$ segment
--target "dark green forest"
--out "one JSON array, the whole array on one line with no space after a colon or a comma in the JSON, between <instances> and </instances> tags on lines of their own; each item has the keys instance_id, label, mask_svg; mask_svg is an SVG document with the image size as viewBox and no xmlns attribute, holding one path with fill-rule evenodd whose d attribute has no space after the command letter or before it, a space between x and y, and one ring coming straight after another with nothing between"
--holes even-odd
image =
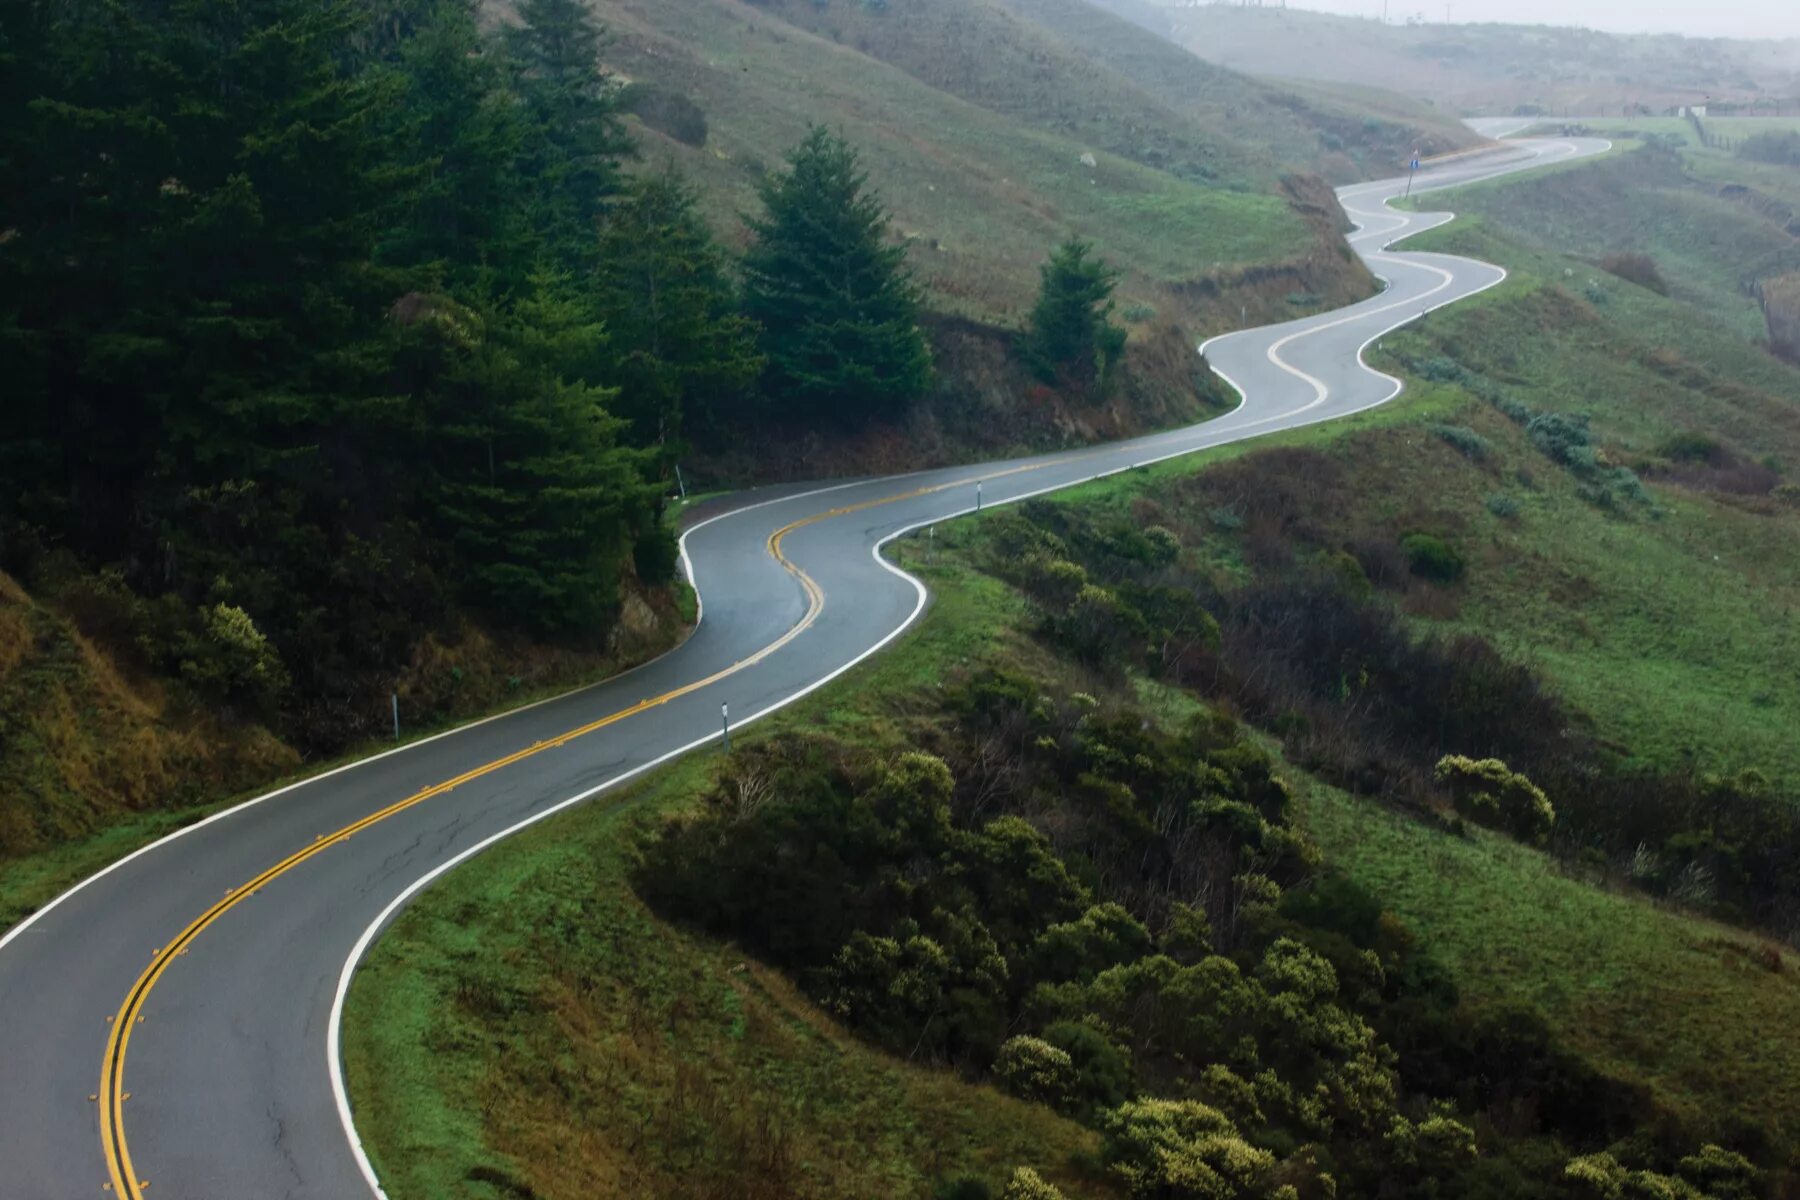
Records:
<instances>
[{"instance_id":1,"label":"dark green forest","mask_svg":"<svg viewBox=\"0 0 1800 1200\"><path fill-rule=\"evenodd\" d=\"M9 395L0 440L0 567L31 586L74 578L84 626L205 703L268 724L305 751L336 751L380 727L387 685L426 633L461 615L529 638L603 642L627 588L669 584L677 559L663 509L675 462L695 438L722 440L752 424L832 417L847 424L892 411L925 388L931 372L912 285L849 145L819 129L770 180L745 292L679 176L633 160L617 89L597 64L604 34L578 0L524 0L516 24L489 30L467 0L33 3L7 5L0 34L0 362ZM830 252L861 266L833 281L818 275L818 244L794 233L824 223L836 231Z\"/></svg>"}]
</instances>

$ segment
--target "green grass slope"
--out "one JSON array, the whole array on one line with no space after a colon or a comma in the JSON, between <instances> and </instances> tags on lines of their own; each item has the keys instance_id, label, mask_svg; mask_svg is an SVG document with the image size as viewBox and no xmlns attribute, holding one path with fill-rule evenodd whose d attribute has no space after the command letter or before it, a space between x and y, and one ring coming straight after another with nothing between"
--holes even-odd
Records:
<instances>
[{"instance_id":1,"label":"green grass slope","mask_svg":"<svg viewBox=\"0 0 1800 1200\"><path fill-rule=\"evenodd\" d=\"M1280 91L1207 64L1135 25L1076 0L937 0L886 7L793 0L596 0L595 11L610 33L605 62L623 81L694 105L685 124L658 118L651 105L639 126L646 162L671 158L703 184L711 214L730 241L743 241L742 214L755 210L757 183L815 121L837 128L862 148L873 183L893 211L934 310L987 323L1016 325L1034 296L1038 266L1051 246L1072 233L1090 239L1121 272L1121 306L1203 323L1239 306L1212 303L1217 292L1256 276L1249 307L1275 316L1288 293L1345 298L1370 286L1365 273L1335 243L1340 215L1318 172L1342 178L1387 167L1419 138L1418 112ZM1440 122L1431 135L1446 144L1472 140L1458 125Z\"/></svg>"},{"instance_id":2,"label":"green grass slope","mask_svg":"<svg viewBox=\"0 0 1800 1200\"><path fill-rule=\"evenodd\" d=\"M352 991L346 1022L348 1074L359 1125L390 1196L401 1197L754 1197L931 1196L944 1181L967 1176L1002 1182L1018 1165L1031 1165L1080 1196L1113 1196L1091 1169L1098 1139L1072 1121L947 1073L898 1062L849 1036L777 972L659 920L633 891L628 877L646 824L691 802L714 778L720 759L697 754L629 792L548 822L462 868L411 906L379 942ZM1014 630L1018 604L997 582L948 564L931 572L938 595L930 620L901 650L857 670L854 686L824 693L739 735L740 746L799 728L881 745L946 665L973 663L996 651L1028 653Z\"/></svg>"},{"instance_id":3,"label":"green grass slope","mask_svg":"<svg viewBox=\"0 0 1800 1200\"><path fill-rule=\"evenodd\" d=\"M1595 163L1530 178L1496 182L1424 199L1421 207L1448 207L1478 220L1522 247L1597 263L1610 254L1648 254L1656 263L1673 299L1684 302L1705 318L1717 318L1749 340L1763 332L1763 318L1753 290L1760 281L1800 267L1800 243L1794 218L1800 211L1800 172L1745 161L1725 153L1687 146L1678 151L1623 140L1621 151ZM1639 122L1606 133L1644 132Z\"/></svg>"},{"instance_id":4,"label":"green grass slope","mask_svg":"<svg viewBox=\"0 0 1800 1200\"><path fill-rule=\"evenodd\" d=\"M1277 88L1199 59L1175 44L1084 0L934 0L883 9L847 4L820 6L809 0L781 0L774 6L784 17L897 66L936 87L1035 126L1084 138L1093 146L1187 177L1233 186L1295 172L1317 172L1337 182L1393 171L1421 141L1441 151L1478 144L1467 127L1395 98L1372 94L1354 101Z\"/></svg>"},{"instance_id":5,"label":"green grass slope","mask_svg":"<svg viewBox=\"0 0 1800 1200\"><path fill-rule=\"evenodd\" d=\"M1460 839L1316 783L1304 796L1309 830L1335 862L1387 902L1450 967L1465 995L1485 1005L1528 1004L1537 1007L1585 1054L1609 1070L1648 1083L1660 1099L1686 1114L1726 1114L1767 1125L1780 1140L1800 1137L1800 1086L1792 1040L1778 1035L1800 1017L1800 974L1780 952L1744 932L1682 915L1569 875L1543 854L1492 834Z\"/></svg>"}]
</instances>

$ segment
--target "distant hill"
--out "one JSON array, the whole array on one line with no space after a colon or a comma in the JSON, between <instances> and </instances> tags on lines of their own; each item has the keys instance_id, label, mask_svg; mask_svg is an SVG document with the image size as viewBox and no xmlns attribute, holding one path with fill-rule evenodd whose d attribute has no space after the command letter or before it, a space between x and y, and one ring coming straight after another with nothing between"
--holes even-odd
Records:
<instances>
[{"instance_id":1,"label":"distant hill","mask_svg":"<svg viewBox=\"0 0 1800 1200\"><path fill-rule=\"evenodd\" d=\"M1263 288L1275 305L1290 293L1340 295L1361 270L1333 248L1340 216L1324 184L1394 170L1425 127L1442 147L1476 142L1466 129L1394 99L1387 110L1271 86L1205 63L1149 32L1081 0L911 0L882 7L855 0L763 0L597 0L593 8L612 34L606 64L639 92L645 159L673 158L701 182L723 233L741 239L740 214L754 209L756 183L816 120L840 129L863 150L873 183L914 245L913 261L938 312L987 322L1016 323L1029 303L1047 250L1071 232L1092 239L1123 274L1121 304L1197 314L1212 295L1254 267L1261 278L1285 263L1288 276Z\"/></svg>"},{"instance_id":2,"label":"distant hill","mask_svg":"<svg viewBox=\"0 0 1800 1200\"><path fill-rule=\"evenodd\" d=\"M1755 105L1772 109L1778 97L1785 100L1784 112L1800 111L1800 42L1686 38L1674 35L1620 35L1566 27L1489 24L1393 24L1287 8L1211 4L1194 7L1163 7L1176 40L1199 56L1251 74L1381 86L1434 102L1453 112L1510 114L1520 109L1594 116L1637 103L1658 111L1672 105L1699 103ZM1149 0L1102 0L1109 5L1147 9Z\"/></svg>"}]
</instances>

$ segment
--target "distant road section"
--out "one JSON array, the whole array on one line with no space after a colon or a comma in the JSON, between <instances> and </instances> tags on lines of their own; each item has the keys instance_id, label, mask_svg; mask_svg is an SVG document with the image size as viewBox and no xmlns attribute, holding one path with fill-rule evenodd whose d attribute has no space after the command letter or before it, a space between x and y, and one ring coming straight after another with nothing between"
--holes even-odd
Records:
<instances>
[{"instance_id":1,"label":"distant road section","mask_svg":"<svg viewBox=\"0 0 1800 1200\"><path fill-rule=\"evenodd\" d=\"M1362 349L1389 330L1502 281L1502 269L1462 258L1390 251L1393 242L1452 218L1389 210L1405 178L1343 188L1339 197L1360 228L1350 242L1388 286L1381 294L1336 312L1215 338L1202 348L1207 360L1244 395L1240 407L1208 423L1095 449L803 489L757 491L727 500L684 534L684 557L704 605L700 627L678 651L609 682L373 758L237 807L139 852L79 886L0 939L0 1194L11 1200L154 1196L180 1200L351 1200L381 1193L356 1136L339 1069L338 1029L344 995L359 958L393 913L432 878L501 837L720 737L723 705L741 726L820 687L893 640L921 614L924 587L879 557L883 542L928 524L1202 449L1363 412L1398 395L1400 382L1362 364ZM1414 194L1605 151L1603 140L1530 140L1420 170Z\"/></svg>"}]
</instances>

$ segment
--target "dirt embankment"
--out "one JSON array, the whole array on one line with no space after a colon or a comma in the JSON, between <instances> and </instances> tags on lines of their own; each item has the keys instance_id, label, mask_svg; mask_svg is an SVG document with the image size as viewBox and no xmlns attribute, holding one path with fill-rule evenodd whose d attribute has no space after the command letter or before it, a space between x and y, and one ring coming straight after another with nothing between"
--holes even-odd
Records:
<instances>
[{"instance_id":1,"label":"dirt embankment","mask_svg":"<svg viewBox=\"0 0 1800 1200\"><path fill-rule=\"evenodd\" d=\"M190 808L263 787L306 766L303 756L269 726L201 698L179 681L145 670L133 630L119 621L99 575L52 573L30 592L11 576L0 572L0 872L11 859L84 838L141 812ZM389 692L397 693L407 732L437 727L607 675L656 655L679 639L686 627L672 592L627 582L615 633L604 646L550 646L519 636L495 638L466 620L439 631L422 631L408 667L367 697L366 726L386 730Z\"/></svg>"}]
</instances>

